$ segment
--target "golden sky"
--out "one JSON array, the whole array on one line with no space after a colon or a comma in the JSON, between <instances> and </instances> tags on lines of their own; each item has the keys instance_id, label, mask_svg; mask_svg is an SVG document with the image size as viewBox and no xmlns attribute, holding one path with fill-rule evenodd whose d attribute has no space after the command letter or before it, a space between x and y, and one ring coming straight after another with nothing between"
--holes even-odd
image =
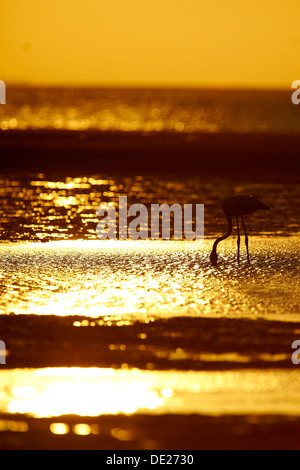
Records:
<instances>
[{"instance_id":1,"label":"golden sky","mask_svg":"<svg viewBox=\"0 0 300 470\"><path fill-rule=\"evenodd\" d=\"M0 78L8 83L83 85L199 86L212 87L290 87L294 80L299 79L300 35L300 0L100 0L0 0L1 27L0 32Z\"/></svg>"}]
</instances>

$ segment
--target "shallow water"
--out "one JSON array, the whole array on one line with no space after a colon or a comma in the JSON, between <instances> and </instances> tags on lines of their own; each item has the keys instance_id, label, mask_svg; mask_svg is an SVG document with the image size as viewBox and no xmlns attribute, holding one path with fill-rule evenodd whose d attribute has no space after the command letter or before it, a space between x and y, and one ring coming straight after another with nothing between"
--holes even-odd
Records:
<instances>
[{"instance_id":1,"label":"shallow water","mask_svg":"<svg viewBox=\"0 0 300 470\"><path fill-rule=\"evenodd\" d=\"M266 175L262 181L233 180L227 177L206 177L184 178L180 177L136 176L87 175L78 177L58 177L58 175L32 174L27 173L7 176L0 178L0 240L7 241L46 241L78 239L97 240L96 227L99 220L95 213L101 203L111 204L118 211L120 196L128 196L128 207L136 203L144 204L150 211L150 205L166 203L170 206L175 203L182 205L192 204L195 218L195 204L205 204L205 237L212 237L226 232L226 222L221 204L223 198L241 194L252 195L267 204L272 209L268 211L259 211L245 219L249 234L277 236L300 235L299 186L299 181L295 175L284 182L279 183Z\"/></svg>"},{"instance_id":2,"label":"shallow water","mask_svg":"<svg viewBox=\"0 0 300 470\"><path fill-rule=\"evenodd\" d=\"M209 259L212 241L199 242L153 241L66 241L43 244L26 243L20 244L2 244L0 261L1 293L0 307L2 314L22 314L26 313L60 315L112 316L121 319L143 320L153 318L178 316L237 317L259 317L298 321L299 307L299 241L298 237L280 238L266 238L252 237L250 246L252 263L249 267L243 251L240 267L236 260L236 243L234 239L225 241L219 251L220 264L216 267L211 266Z\"/></svg>"}]
</instances>

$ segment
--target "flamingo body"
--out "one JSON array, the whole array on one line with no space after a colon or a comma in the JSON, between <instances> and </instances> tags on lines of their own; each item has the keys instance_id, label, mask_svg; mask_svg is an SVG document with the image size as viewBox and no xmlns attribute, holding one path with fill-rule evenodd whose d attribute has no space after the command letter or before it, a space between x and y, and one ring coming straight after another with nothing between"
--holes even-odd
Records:
<instances>
[{"instance_id":1,"label":"flamingo body","mask_svg":"<svg viewBox=\"0 0 300 470\"><path fill-rule=\"evenodd\" d=\"M242 196L235 196L228 198L223 201L222 205L225 215L228 214L230 216L241 217L245 215L249 215L259 210L269 210L270 208L266 205L257 199L251 196L246 196L240 195Z\"/></svg>"}]
</instances>

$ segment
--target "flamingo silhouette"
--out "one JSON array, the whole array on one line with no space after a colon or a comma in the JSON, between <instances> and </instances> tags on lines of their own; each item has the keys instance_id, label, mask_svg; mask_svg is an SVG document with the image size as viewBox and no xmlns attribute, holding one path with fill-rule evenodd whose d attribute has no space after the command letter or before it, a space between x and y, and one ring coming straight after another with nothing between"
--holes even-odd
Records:
<instances>
[{"instance_id":1,"label":"flamingo silhouette","mask_svg":"<svg viewBox=\"0 0 300 470\"><path fill-rule=\"evenodd\" d=\"M218 256L217 253L217 247L219 243L227 238L231 235L233 227L232 217L236 217L237 229L238 237L237 241L238 251L238 265L240 261L240 238L239 221L239 217L241 217L245 236L245 242L247 250L247 260L250 265L249 249L248 244L248 237L245 225L244 216L251 214L259 210L270 210L270 208L262 202L251 196L240 196L235 196L228 198L224 199L222 203L223 210L228 224L227 233L223 236L217 239L214 243L212 251L210 255L210 260L213 265L217 265Z\"/></svg>"}]
</instances>

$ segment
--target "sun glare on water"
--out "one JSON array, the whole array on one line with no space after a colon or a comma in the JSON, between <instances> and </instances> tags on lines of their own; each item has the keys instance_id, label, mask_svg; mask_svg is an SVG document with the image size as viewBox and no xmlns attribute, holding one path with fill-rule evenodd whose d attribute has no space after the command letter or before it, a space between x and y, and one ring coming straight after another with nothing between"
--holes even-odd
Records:
<instances>
[{"instance_id":1,"label":"sun glare on water","mask_svg":"<svg viewBox=\"0 0 300 470\"><path fill-rule=\"evenodd\" d=\"M296 399L300 389L299 375L297 371L273 370L250 370L197 372L193 371L148 371L136 369L63 368L26 369L2 370L1 376L0 394L1 398L0 413L19 413L37 417L56 417L68 414L75 414L81 416L89 416L112 415L120 413L129 415L137 413L151 414L176 413L182 414L201 413L214 415L251 413L258 414L276 414L300 415L299 401Z\"/></svg>"}]
</instances>

